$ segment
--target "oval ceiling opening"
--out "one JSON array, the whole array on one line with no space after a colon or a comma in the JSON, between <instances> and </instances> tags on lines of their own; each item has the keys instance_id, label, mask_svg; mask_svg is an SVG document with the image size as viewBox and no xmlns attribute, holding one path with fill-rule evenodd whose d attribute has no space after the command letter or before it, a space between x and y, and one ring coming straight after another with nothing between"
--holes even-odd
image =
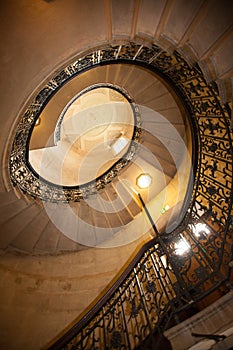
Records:
<instances>
[{"instance_id":1,"label":"oval ceiling opening","mask_svg":"<svg viewBox=\"0 0 233 350\"><path fill-rule=\"evenodd\" d=\"M123 91L118 88L98 84L87 88L71 99L57 119L56 127L44 144L41 143L43 132L43 121L39 120L33 128L30 140L28 157L30 165L38 175L47 181L57 185L66 186L79 186L91 182L105 173L120 159L126 154L133 138L135 123L134 110L131 103ZM49 115L43 117L49 118Z\"/></svg>"}]
</instances>

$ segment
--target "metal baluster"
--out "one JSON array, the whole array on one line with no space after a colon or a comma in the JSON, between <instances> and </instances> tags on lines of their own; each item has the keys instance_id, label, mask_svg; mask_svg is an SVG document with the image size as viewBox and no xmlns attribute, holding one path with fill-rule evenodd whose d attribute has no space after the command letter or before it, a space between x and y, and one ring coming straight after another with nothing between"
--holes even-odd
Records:
<instances>
[{"instance_id":1,"label":"metal baluster","mask_svg":"<svg viewBox=\"0 0 233 350\"><path fill-rule=\"evenodd\" d=\"M104 307L102 307L102 311L103 323L103 328L104 342L104 348L107 350L106 348L107 340L106 335L105 322L104 315L105 317Z\"/></svg>"},{"instance_id":2,"label":"metal baluster","mask_svg":"<svg viewBox=\"0 0 233 350\"><path fill-rule=\"evenodd\" d=\"M124 308L123 306L124 304L122 300L122 294L121 287L119 287L120 298L121 304L121 308L122 312L123 320L124 327L127 341L127 349L130 350L131 350L131 346L128 332L128 329L126 321Z\"/></svg>"},{"instance_id":3,"label":"metal baluster","mask_svg":"<svg viewBox=\"0 0 233 350\"><path fill-rule=\"evenodd\" d=\"M172 303L170 298L167 292L166 287L163 283L162 279L158 271L157 270L156 262L155 261L154 257L151 252L150 255L153 265L156 276L156 277L160 283L168 300L171 305L172 309L173 307L173 303ZM170 280L170 277L169 278Z\"/></svg>"},{"instance_id":4,"label":"metal baluster","mask_svg":"<svg viewBox=\"0 0 233 350\"><path fill-rule=\"evenodd\" d=\"M152 331L152 329L150 323L148 310L145 302L145 296L140 284L140 283L137 273L136 269L134 267L134 273L136 277L137 285L138 290L144 307L145 313L146 318L147 322L150 332Z\"/></svg>"},{"instance_id":5,"label":"metal baluster","mask_svg":"<svg viewBox=\"0 0 233 350\"><path fill-rule=\"evenodd\" d=\"M137 318L137 316L136 314L134 318L133 318L135 321L136 326L138 335L138 337L141 343L142 339L140 333L140 329ZM133 276L131 276L131 283L129 287L130 297L131 295L131 285L132 285L134 289L135 285L135 284L133 280Z\"/></svg>"}]
</instances>

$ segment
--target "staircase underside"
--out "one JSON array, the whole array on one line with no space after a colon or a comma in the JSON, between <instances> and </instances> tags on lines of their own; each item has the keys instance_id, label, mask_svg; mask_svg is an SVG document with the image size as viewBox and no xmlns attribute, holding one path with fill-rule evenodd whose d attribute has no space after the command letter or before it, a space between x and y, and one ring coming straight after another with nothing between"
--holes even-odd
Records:
<instances>
[{"instance_id":1,"label":"staircase underside","mask_svg":"<svg viewBox=\"0 0 233 350\"><path fill-rule=\"evenodd\" d=\"M192 73L185 77L186 102L195 110L190 116L197 126L193 133L199 142L196 172L197 179L189 214L198 222L206 223L212 232L211 239L202 241L199 247L191 238L192 253L179 268L181 278L191 287L192 296L199 298L215 287L217 298L226 292L226 286L218 281L229 277L229 261L232 250L232 142L230 131L230 111L232 103L232 2L227 0L198 1L123 1L61 0L32 2L28 0L1 2L0 11L2 30L0 64L1 85L0 152L2 170L0 176L0 202L1 248L0 267L1 292L0 343L2 349L31 349L44 348L77 321L77 317L93 305L109 288L115 276L120 275L135 255L140 246L151 239L151 234L146 235L127 245L109 249L97 249L77 243L61 233L51 220L40 201L12 187L9 174L9 159L16 128L22 116L42 87L64 67L89 52L96 51L94 58L98 60L98 50L109 45L118 49L122 45L137 44L136 52L129 50L133 58L140 53L140 46L147 47L146 56L151 54L154 45L164 49L149 56L149 65L154 61L161 63L167 77L176 76L176 83L183 88L183 72L187 72L187 65L179 65L173 55L171 70L169 56L175 52L185 59ZM168 92L145 71L136 65L119 63L114 66L98 67L86 72L87 79L82 81L81 89L99 80L101 71L105 74L102 81L125 86L136 102L156 110L172 123L183 139L188 127L177 111L177 101L168 108L163 104L172 94L167 84ZM119 198L115 182L117 178L100 190L97 209L85 202L82 210L79 202L73 202L69 207L86 223L104 228L129 227L142 214L136 202L130 202L122 209L123 198ZM151 132L154 122L144 113L147 129L142 137L137 156L140 160L145 159L146 166L154 165L153 155L160 160L159 166L166 171L163 182L174 194L179 182L174 172L174 162L161 144L169 143L175 157L180 150L175 140L167 140ZM55 120L64 106L65 101L69 101L76 92L75 85L66 96L55 94L56 104L48 103L47 116L52 116L51 111L57 111ZM156 223L163 233L167 226L175 228L179 221L168 224L171 213L166 211ZM153 284L148 284L144 281L141 286L150 299L153 292ZM148 192L144 197L149 203L149 210L153 212L154 204ZM129 298L128 316L140 304L140 300L134 306ZM205 253L201 247L210 252L212 268L205 259ZM66 212L64 204L59 201L57 214ZM182 200L172 215L179 218ZM202 299L196 306L201 310L207 305ZM69 226L69 222L60 220L61 227ZM145 270L140 270L136 277L144 277ZM158 197L159 211L164 201ZM190 238L186 226L182 234ZM171 239L180 236L180 232L175 231ZM134 280L129 286L134 290L137 285ZM149 227L142 220L140 228ZM189 262L195 263L193 269L189 269ZM176 350L185 345L181 340ZM117 211L117 215L112 215L111 208ZM141 85L145 73L148 77ZM156 104L151 94L156 94ZM54 129L54 123L46 127ZM131 229L120 232L128 234ZM120 338L115 332L115 341ZM187 300L185 295L180 304ZM189 338L189 346L194 344ZM95 244L104 242L96 240Z\"/></svg>"},{"instance_id":2,"label":"staircase underside","mask_svg":"<svg viewBox=\"0 0 233 350\"><path fill-rule=\"evenodd\" d=\"M49 101L45 102L41 113L36 114L40 121L38 125L33 127L30 138L25 144L29 143L29 154L26 153L28 172L40 174L39 165L34 171L32 158L37 149L44 149L49 151L58 147L57 157L54 152L47 156L40 166L52 175L72 169L72 173L80 171L80 166L73 156L68 153L73 144L63 153L58 146L54 146L47 143L55 139L57 124L68 102L85 89L100 84L124 90L132 100L137 111L136 117L141 123L135 126L140 129L140 137L132 139L136 146L130 161L125 168L120 166L110 183L106 183L104 187L95 193L77 201L72 201L72 187L67 186L66 194L62 202L52 203L42 196L43 201L24 198L14 199L14 192L5 193L1 194L6 198L2 205L1 223L4 231L8 233L1 236L0 246L3 251L17 251L29 254L59 254L63 252L84 250L88 247L114 246L128 243L139 238L151 228L145 221L140 204L131 190L122 184L126 181L138 191L140 191L145 201L155 203L150 206L153 213L155 204L157 220L161 215L160 211L169 203L169 207L173 207L184 198L187 185L188 177L181 174L190 172L190 162L187 158L191 151L190 135L187 118L184 108L176 95L159 76L147 69L135 65L119 63L96 67L80 74L70 80L55 93ZM147 190L140 189L136 184L136 179L142 173L149 173L152 179L152 186ZM88 165L92 166L91 153L81 150L79 155L90 174L94 171L88 169ZM23 172L18 165L18 170L14 170L13 177L21 188L23 179L16 174ZM178 182L183 184L182 196L176 198L175 187ZM35 186L32 182L28 185L26 180L24 189L34 197L33 190ZM86 108L79 117L74 114L74 118L85 118L85 113L91 113ZM99 160L99 168L105 160L103 155ZM126 136L128 120L123 128ZM16 144L13 154L13 158L18 151ZM65 128L73 128L61 125L61 131ZM130 230L135 232L133 236L128 234ZM107 172L99 178L109 176ZM64 125L68 125L69 119L66 119ZM127 159L128 155L124 155L123 160ZM71 168L68 164L72 161ZM128 127L132 129L132 123ZM55 186L51 189L56 191Z\"/></svg>"}]
</instances>

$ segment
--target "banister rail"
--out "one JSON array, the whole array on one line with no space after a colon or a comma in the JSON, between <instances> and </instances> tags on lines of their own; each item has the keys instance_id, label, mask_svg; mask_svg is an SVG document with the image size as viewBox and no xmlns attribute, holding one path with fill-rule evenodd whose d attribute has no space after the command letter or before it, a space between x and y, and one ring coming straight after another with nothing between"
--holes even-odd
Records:
<instances>
[{"instance_id":1,"label":"banister rail","mask_svg":"<svg viewBox=\"0 0 233 350\"><path fill-rule=\"evenodd\" d=\"M97 329L88 325L94 322L95 326L100 323L99 315L101 314L101 323L110 314L116 312L118 301L120 301L122 311L117 310L121 315L125 327L127 324L126 319L133 324L132 320L136 320L140 313L144 315L143 317L145 322L144 326L141 326L145 333L143 337L139 330L138 338L141 342L152 330L154 321L151 323L149 319L155 305L148 307L147 302L151 300L150 295L157 294L161 303L164 314L173 309L175 302L178 291L171 285L177 281L174 273L161 257L162 252L157 239L155 238L143 246L117 280L106 293L85 316L64 335L51 346L48 348L51 350L67 348L75 343L75 347L82 349L92 349L92 347L102 340L99 335L97 340L92 340L96 337L91 333ZM120 343L120 331L112 327L108 336L110 343L115 341ZM128 348L131 348L133 325L131 324L126 336ZM167 280L171 283L169 288L167 288L165 278L160 276L162 268ZM122 309L125 301L129 307L128 311ZM149 273L152 280L147 280ZM106 340L106 334L104 342L107 349ZM181 292L179 298L185 293ZM156 319L156 313L154 309L154 316ZM111 328L107 327L105 333ZM160 322L164 319L160 316ZM157 279L157 287L156 285L155 276ZM103 330L102 325L98 328ZM76 339L79 334L80 340ZM149 259L151 266L148 266ZM136 341L134 345L139 345ZM147 278L144 274L147 273ZM129 293L130 297L126 294Z\"/></svg>"},{"instance_id":2,"label":"banister rail","mask_svg":"<svg viewBox=\"0 0 233 350\"><path fill-rule=\"evenodd\" d=\"M154 238L143 245L125 269L100 300L94 305L92 309L87 312L85 316L68 331L49 348L50 350L60 349L70 341L82 328L86 326L93 316L98 313L105 303L113 296L114 292L118 289L120 285L128 276L131 272L132 268L136 265L143 255L147 249L148 249L154 244L156 244L156 238Z\"/></svg>"},{"instance_id":3,"label":"banister rail","mask_svg":"<svg viewBox=\"0 0 233 350\"><path fill-rule=\"evenodd\" d=\"M52 350L65 349L133 349L141 344L149 335L157 330L168 328L173 317L220 286L228 277L225 265L225 273L220 273L218 267L219 262L214 259L204 271L204 265L206 256L200 256L193 262L195 253L191 251L180 257L173 245L177 242L177 236L175 240L164 238L165 245L160 244L161 239L154 238L143 246L117 280L106 293L85 316L64 335L48 348ZM228 258L230 259L232 244L228 241ZM188 275L195 277L190 285ZM186 269L191 261L193 266ZM187 226L187 217L183 224ZM183 226L183 235L186 232ZM211 241L207 244L211 245Z\"/></svg>"},{"instance_id":4,"label":"banister rail","mask_svg":"<svg viewBox=\"0 0 233 350\"><path fill-rule=\"evenodd\" d=\"M64 189L45 182L35 176L25 161L29 135L41 111L54 93L71 78L98 65L118 63L140 65L160 76L169 84L183 102L195 134L195 165L194 184L189 208L181 224L172 232L160 236L147 243L136 255L130 264L99 302L75 325L60 339L49 348L52 349L134 349L156 329L169 327L172 316L183 310L218 288L229 278L230 269L229 264L232 258L233 213L232 209L233 195L232 169L233 159L232 132L230 128L229 107L221 104L216 82L207 83L198 64L190 66L178 52L169 53L155 45L143 46L137 43L122 44L104 47L79 58L61 71L41 90L20 120L12 149L10 167L12 183L32 196L46 200L58 201L65 197L67 201L77 201L83 198L80 188ZM106 179L105 186L110 180Z\"/></svg>"}]
</instances>

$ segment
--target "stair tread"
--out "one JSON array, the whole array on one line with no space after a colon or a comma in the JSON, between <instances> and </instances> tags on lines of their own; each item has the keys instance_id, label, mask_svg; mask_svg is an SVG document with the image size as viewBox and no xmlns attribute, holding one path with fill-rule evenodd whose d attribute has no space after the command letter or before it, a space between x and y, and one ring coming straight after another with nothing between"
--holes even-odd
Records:
<instances>
[{"instance_id":1,"label":"stair tread","mask_svg":"<svg viewBox=\"0 0 233 350\"><path fill-rule=\"evenodd\" d=\"M181 148L177 150L173 151L174 150L169 151L166 147L162 147L159 145L152 144L150 143L144 142L142 147L139 148L138 152L143 159L143 154L146 157L150 156L147 154L151 154L151 158L152 160L153 156L157 159L162 159L170 163L176 164L180 164L181 161L183 157L184 152L184 148Z\"/></svg>"},{"instance_id":2,"label":"stair tread","mask_svg":"<svg viewBox=\"0 0 233 350\"><path fill-rule=\"evenodd\" d=\"M140 101L144 101L149 98L150 99L154 97L156 97L155 98L159 96L163 93L168 92L168 91L164 85L159 81L159 79L154 76L152 76L152 78L147 81L147 87L144 86L143 91L139 92L139 93L137 96L138 103L144 104L145 103ZM143 81L145 78L146 77L143 77ZM141 85L142 87L142 84Z\"/></svg>"},{"instance_id":3,"label":"stair tread","mask_svg":"<svg viewBox=\"0 0 233 350\"><path fill-rule=\"evenodd\" d=\"M165 106L161 108L156 108L156 110L155 111L159 113L169 122L174 125L178 123L182 124L184 123L181 112L180 111L177 107L174 106L172 107ZM146 124L149 121L154 121L155 117L155 114L148 108L144 108L142 109L143 113L143 119ZM163 120L163 118L159 118L162 120Z\"/></svg>"},{"instance_id":4,"label":"stair tread","mask_svg":"<svg viewBox=\"0 0 233 350\"><path fill-rule=\"evenodd\" d=\"M0 224L4 224L6 222L10 219L11 219L15 216L20 214L20 212L27 208L28 204L23 200L21 199L17 199L19 200L12 202L14 203L9 203L1 208L0 215Z\"/></svg>"},{"instance_id":5,"label":"stair tread","mask_svg":"<svg viewBox=\"0 0 233 350\"><path fill-rule=\"evenodd\" d=\"M179 137L171 139L167 138L167 136L160 135L160 137L157 133L157 136L150 133L151 132L144 131L143 134L142 139L142 143L144 147L155 150L155 147L159 146L161 150L163 147L165 151L167 150L174 158L182 156L184 152L186 145L185 141Z\"/></svg>"},{"instance_id":6,"label":"stair tread","mask_svg":"<svg viewBox=\"0 0 233 350\"><path fill-rule=\"evenodd\" d=\"M146 83L148 86L148 91L151 86L155 86L158 84L158 80L156 77L145 71L141 71L139 70L135 67L132 73L125 82L125 87L126 89L131 95L135 100L138 104L142 100L141 96L144 96L142 92L140 92L142 89L142 82L141 84L142 79L145 80L145 73L147 78ZM155 83L152 85L153 81Z\"/></svg>"},{"instance_id":7,"label":"stair tread","mask_svg":"<svg viewBox=\"0 0 233 350\"><path fill-rule=\"evenodd\" d=\"M143 133L144 138L148 139L151 138L156 138L162 141L163 143L163 140L172 140L183 143L183 139L185 136L185 126L181 125L174 126L169 123L159 124L154 123L148 125L148 129L145 124L145 127Z\"/></svg>"},{"instance_id":8,"label":"stair tread","mask_svg":"<svg viewBox=\"0 0 233 350\"><path fill-rule=\"evenodd\" d=\"M148 91L149 90L153 89L157 89L160 83L158 79L152 79L149 81L147 81L147 85L145 88L145 86L141 84L141 85L136 94L135 93L135 98L137 101L140 96L142 99L144 95L145 97Z\"/></svg>"},{"instance_id":9,"label":"stair tread","mask_svg":"<svg viewBox=\"0 0 233 350\"><path fill-rule=\"evenodd\" d=\"M2 225L1 230L0 243L0 247L3 249L7 247L21 232L33 219L33 218L37 216L39 212L39 207L35 204L33 204L21 210L20 214L19 214L15 216L10 220L6 222Z\"/></svg>"},{"instance_id":10,"label":"stair tread","mask_svg":"<svg viewBox=\"0 0 233 350\"><path fill-rule=\"evenodd\" d=\"M184 124L171 124L169 121L165 120L161 121L156 121L143 122L143 128L144 132L149 132L153 135L157 136L158 135L162 135L166 134L167 138L168 138L176 136L178 138L179 136L183 137L185 134L186 129Z\"/></svg>"},{"instance_id":11,"label":"stair tread","mask_svg":"<svg viewBox=\"0 0 233 350\"><path fill-rule=\"evenodd\" d=\"M2 208L2 207L12 203L16 201L18 201L18 199L14 191L12 190L8 192L0 192L0 208Z\"/></svg>"},{"instance_id":12,"label":"stair tread","mask_svg":"<svg viewBox=\"0 0 233 350\"><path fill-rule=\"evenodd\" d=\"M49 222L41 233L41 234L33 249L35 251L33 252L46 253L54 253L56 250L58 241L61 233L59 231L55 225L51 222Z\"/></svg>"},{"instance_id":13,"label":"stair tread","mask_svg":"<svg viewBox=\"0 0 233 350\"><path fill-rule=\"evenodd\" d=\"M140 147L138 151L138 156L145 160L149 159L152 163L154 160L155 164L157 160L162 159L170 163L176 164L175 163L173 158L171 155L168 150L167 150L163 147L158 146L160 145L152 145L145 142L144 144L143 142L143 147Z\"/></svg>"},{"instance_id":14,"label":"stair tread","mask_svg":"<svg viewBox=\"0 0 233 350\"><path fill-rule=\"evenodd\" d=\"M142 149L138 151L138 157L140 157L145 161L147 162L155 168L161 171L171 179L172 178L173 178L177 170L176 164L172 161L166 160L162 158L158 155L153 154L152 152L145 149Z\"/></svg>"},{"instance_id":15,"label":"stair tread","mask_svg":"<svg viewBox=\"0 0 233 350\"><path fill-rule=\"evenodd\" d=\"M113 191L116 193L118 193L117 197L117 201L116 199L113 204L116 211L121 219L124 225L125 224L129 223L133 218L133 215L130 210L128 206L131 201L132 201L132 197L130 195L119 182L117 187L115 184L116 181L112 183ZM119 189L118 187L119 185Z\"/></svg>"},{"instance_id":16,"label":"stair tread","mask_svg":"<svg viewBox=\"0 0 233 350\"><path fill-rule=\"evenodd\" d=\"M59 239L58 244L56 249L58 252L65 251L75 251L82 250L82 246L83 247L84 250L85 247L80 245L80 244L68 238L68 237L61 233Z\"/></svg>"},{"instance_id":17,"label":"stair tread","mask_svg":"<svg viewBox=\"0 0 233 350\"><path fill-rule=\"evenodd\" d=\"M104 209L106 210L106 214L111 225L111 227L115 228L116 227L121 227L122 223L123 223L118 213L119 212L116 212L113 204L110 199L108 195L107 187L105 191L101 194L101 196L103 199L102 201Z\"/></svg>"},{"instance_id":18,"label":"stair tread","mask_svg":"<svg viewBox=\"0 0 233 350\"><path fill-rule=\"evenodd\" d=\"M104 227L109 227L109 222L100 200L99 199L99 194L95 194L97 195L93 195L88 198L88 203L90 211L90 214L92 218L92 223L95 225L93 226Z\"/></svg>"},{"instance_id":19,"label":"stair tread","mask_svg":"<svg viewBox=\"0 0 233 350\"><path fill-rule=\"evenodd\" d=\"M44 210L40 210L42 211L34 218L34 220L29 223L16 238L12 241L11 245L17 248L28 252L32 252L35 245L43 231L48 224L50 219L49 218Z\"/></svg>"}]
</instances>

